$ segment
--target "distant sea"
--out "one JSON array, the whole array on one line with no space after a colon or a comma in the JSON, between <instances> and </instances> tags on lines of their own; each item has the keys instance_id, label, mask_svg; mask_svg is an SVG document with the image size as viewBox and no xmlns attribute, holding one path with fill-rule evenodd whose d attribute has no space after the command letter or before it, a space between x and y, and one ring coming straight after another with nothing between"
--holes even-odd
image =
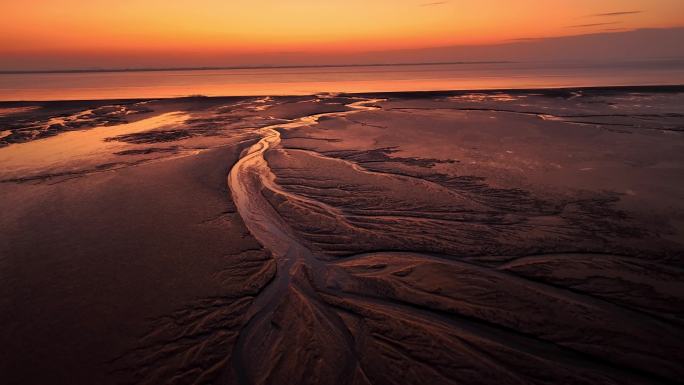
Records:
<instances>
[{"instance_id":1,"label":"distant sea","mask_svg":"<svg viewBox=\"0 0 684 385\"><path fill-rule=\"evenodd\" d=\"M293 95L346 92L454 90L604 86L639 85L684 85L684 59L631 62L626 63L481 63L306 67L288 68L235 68L231 69L133 70L109 72L104 70L90 71L26 73L0 73L0 101L73 100L127 98L160 98L196 95L214 96L261 95Z\"/></svg>"}]
</instances>

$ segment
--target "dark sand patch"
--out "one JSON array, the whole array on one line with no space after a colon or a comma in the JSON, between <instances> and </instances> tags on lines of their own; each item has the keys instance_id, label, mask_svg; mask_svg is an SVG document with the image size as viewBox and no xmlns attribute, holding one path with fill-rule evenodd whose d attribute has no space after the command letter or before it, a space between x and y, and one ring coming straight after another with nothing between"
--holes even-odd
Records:
<instances>
[{"instance_id":1,"label":"dark sand patch","mask_svg":"<svg viewBox=\"0 0 684 385\"><path fill-rule=\"evenodd\" d=\"M267 255L249 235L235 212L225 186L225 174L239 154L240 146L210 151L197 156L119 170L115 173L96 174L54 185L2 185L2 249L0 295L3 350L0 369L5 384L51 383L56 384L119 383L109 361L138 345L137 339L150 327L149 321L188 306L199 298L227 297L241 299L231 283L230 275L216 276L218 271L236 268L234 263L244 257L241 251L258 250L263 264ZM209 220L223 214L229 215L228 224Z\"/></svg>"}]
</instances>

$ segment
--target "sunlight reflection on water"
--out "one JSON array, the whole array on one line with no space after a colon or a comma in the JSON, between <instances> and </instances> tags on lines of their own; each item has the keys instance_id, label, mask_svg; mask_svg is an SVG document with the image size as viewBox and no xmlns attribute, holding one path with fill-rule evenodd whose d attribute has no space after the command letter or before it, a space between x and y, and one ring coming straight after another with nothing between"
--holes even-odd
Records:
<instances>
[{"instance_id":1,"label":"sunlight reflection on water","mask_svg":"<svg viewBox=\"0 0 684 385\"><path fill-rule=\"evenodd\" d=\"M182 124L187 118L187 114L176 112L170 112L131 123L114 126L102 126L87 130L72 131L44 139L7 146L0 151L0 162L3 166L0 177L15 177L25 172L40 170L44 172L53 169L75 165L80 166L92 159L97 160L103 154L108 154L126 145L116 141L106 141L107 138Z\"/></svg>"}]
</instances>

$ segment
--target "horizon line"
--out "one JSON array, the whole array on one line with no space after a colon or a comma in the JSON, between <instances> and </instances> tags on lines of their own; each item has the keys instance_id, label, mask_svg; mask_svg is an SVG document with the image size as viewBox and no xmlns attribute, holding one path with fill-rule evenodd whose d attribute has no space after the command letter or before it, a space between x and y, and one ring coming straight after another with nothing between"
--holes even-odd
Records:
<instances>
[{"instance_id":1,"label":"horizon line","mask_svg":"<svg viewBox=\"0 0 684 385\"><path fill-rule=\"evenodd\" d=\"M510 64L533 63L555 63L558 61L532 60L478 60L474 61L455 61L433 62L377 63L328 64L272 65L263 65L215 66L164 67L103 68L49 69L25 70L0 70L0 75L43 74L67 74L90 73L113 73L136 72L157 72L190 71L233 70L268 69L294 69L317 68L343 68L366 67L396 67L419 66L461 65L484 64ZM684 56L677 56L675 57L662 57L644 58L637 60L618 60L619 63L667 62L673 61L677 62L684 61ZM586 60L580 60L581 63Z\"/></svg>"},{"instance_id":2,"label":"horizon line","mask_svg":"<svg viewBox=\"0 0 684 385\"><path fill-rule=\"evenodd\" d=\"M381 67L404 66L426 66L449 65L488 64L507 64L518 63L518 61L493 61L458 61L436 62L419 62L397 63L376 63L364 64L360 63L352 64L288 65L275 65L211 66L183 67L156 67L124 68L97 68L89 69L85 68L77 69L13 70L0 70L0 75L19 74L47 74L70 73L96 73L119 72L153 72L176 71L198 71L221 70L263 69L287 69L310 68L333 68L356 67Z\"/></svg>"}]
</instances>

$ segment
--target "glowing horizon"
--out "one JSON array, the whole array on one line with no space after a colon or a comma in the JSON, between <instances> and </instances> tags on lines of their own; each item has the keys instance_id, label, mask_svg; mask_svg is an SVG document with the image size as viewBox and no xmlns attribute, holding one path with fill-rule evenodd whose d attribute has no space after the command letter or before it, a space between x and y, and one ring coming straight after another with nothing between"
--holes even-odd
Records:
<instances>
[{"instance_id":1,"label":"glowing horizon","mask_svg":"<svg viewBox=\"0 0 684 385\"><path fill-rule=\"evenodd\" d=\"M298 0L289 2L266 0L258 3L242 0L227 2L217 0L135 1L125 0L116 2L73 0L55 1L38 0L30 2L13 2L0 5L4 20L0 28L0 55L28 60L32 57L71 57L76 64L79 58L117 55L123 58L139 58L171 53L202 56L298 53L334 54L461 45L477 45L498 44L526 39L625 31L643 28L663 28L684 26L684 2L677 0L608 0L598 3L587 0L554 2L553 6L537 0L485 0L474 2L423 0L330 1Z\"/></svg>"}]
</instances>

